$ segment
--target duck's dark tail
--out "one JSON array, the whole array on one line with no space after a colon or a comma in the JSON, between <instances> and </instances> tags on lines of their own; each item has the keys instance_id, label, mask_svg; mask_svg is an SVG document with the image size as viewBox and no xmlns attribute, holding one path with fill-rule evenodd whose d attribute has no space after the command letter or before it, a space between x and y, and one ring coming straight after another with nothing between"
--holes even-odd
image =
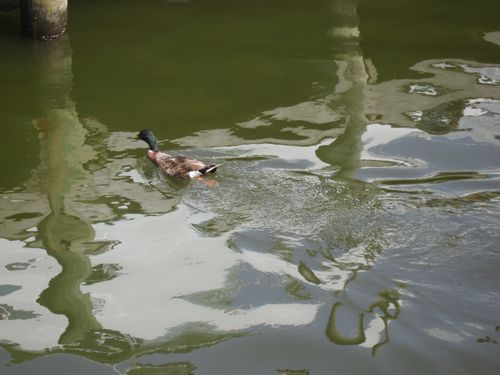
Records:
<instances>
[{"instance_id":1,"label":"duck's dark tail","mask_svg":"<svg viewBox=\"0 0 500 375\"><path fill-rule=\"evenodd\" d=\"M197 171L199 172L203 175L215 173L220 164L218 165L209 165Z\"/></svg>"}]
</instances>

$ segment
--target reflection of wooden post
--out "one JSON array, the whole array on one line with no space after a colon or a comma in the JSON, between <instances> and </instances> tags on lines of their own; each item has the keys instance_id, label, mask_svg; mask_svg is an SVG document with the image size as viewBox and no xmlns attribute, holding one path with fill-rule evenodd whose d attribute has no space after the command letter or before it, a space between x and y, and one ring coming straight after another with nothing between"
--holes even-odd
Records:
<instances>
[{"instance_id":1,"label":"reflection of wooden post","mask_svg":"<svg viewBox=\"0 0 500 375\"><path fill-rule=\"evenodd\" d=\"M64 34L67 24L67 0L20 0L21 10L21 26L23 34L33 37L35 39L47 40L56 38Z\"/></svg>"},{"instance_id":2,"label":"reflection of wooden post","mask_svg":"<svg viewBox=\"0 0 500 375\"><path fill-rule=\"evenodd\" d=\"M47 196L51 212L38 224L38 234L48 254L54 257L61 266L61 272L50 281L48 288L43 291L37 301L55 314L64 314L68 319L68 327L60 337L59 344L73 344L84 339L87 334L93 330L99 329L100 325L92 314L92 304L88 296L80 291L80 284L93 272L89 257L83 252L89 248L83 245L90 242L94 239L93 227L74 211L68 195L84 183L88 177L88 173L83 166L94 155L85 142L87 131L79 120L74 103L70 97L72 86L72 69L71 47L69 37L64 37L50 43L36 43L35 48L40 74L40 98L42 115L36 122L39 131L41 165L34 175L39 187Z\"/></svg>"},{"instance_id":3,"label":"reflection of wooden post","mask_svg":"<svg viewBox=\"0 0 500 375\"><path fill-rule=\"evenodd\" d=\"M345 117L346 127L344 134L338 137L332 144L319 147L316 153L320 159L332 165L340 166L340 170L336 175L340 177L350 177L359 167L362 148L361 138L366 129L367 121L365 115L365 100L368 77L360 44L359 18L357 14L357 8L358 0L332 0L332 11L334 15L335 25L330 32L334 43L334 57L337 64L339 81L331 105Z\"/></svg>"}]
</instances>

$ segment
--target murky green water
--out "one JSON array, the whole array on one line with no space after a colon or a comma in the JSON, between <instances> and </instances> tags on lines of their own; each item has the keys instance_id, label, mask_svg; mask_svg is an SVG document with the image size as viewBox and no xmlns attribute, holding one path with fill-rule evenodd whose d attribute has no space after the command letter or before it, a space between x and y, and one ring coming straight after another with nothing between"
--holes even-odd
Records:
<instances>
[{"instance_id":1,"label":"murky green water","mask_svg":"<svg viewBox=\"0 0 500 375\"><path fill-rule=\"evenodd\" d=\"M36 44L18 37L17 10L6 2L0 9L0 124L4 132L0 142L0 373L7 374L280 374L497 374L500 369L500 230L500 3L493 1L257 1L108 1L70 0L70 31L63 41ZM145 157L145 144L133 138L145 126L156 132L163 149L222 164L214 186L171 179L158 172Z\"/></svg>"}]
</instances>

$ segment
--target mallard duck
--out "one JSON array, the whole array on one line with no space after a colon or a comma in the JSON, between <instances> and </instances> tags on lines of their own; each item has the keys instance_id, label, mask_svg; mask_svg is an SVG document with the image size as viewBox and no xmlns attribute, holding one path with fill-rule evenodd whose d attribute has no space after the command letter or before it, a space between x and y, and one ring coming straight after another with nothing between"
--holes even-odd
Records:
<instances>
[{"instance_id":1,"label":"mallard duck","mask_svg":"<svg viewBox=\"0 0 500 375\"><path fill-rule=\"evenodd\" d=\"M162 171L171 176L185 178L195 178L214 173L217 169L219 165L208 165L198 160L183 156L173 156L163 152L159 151L157 140L153 133L147 129L142 129L138 135L139 138L145 141L149 146L147 153L148 158L162 170Z\"/></svg>"}]
</instances>

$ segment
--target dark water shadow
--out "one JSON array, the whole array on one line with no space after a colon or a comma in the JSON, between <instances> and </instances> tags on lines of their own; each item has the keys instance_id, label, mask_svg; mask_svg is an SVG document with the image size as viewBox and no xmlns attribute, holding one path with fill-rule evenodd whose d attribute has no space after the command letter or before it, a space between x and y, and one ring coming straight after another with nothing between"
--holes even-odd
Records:
<instances>
[{"instance_id":1,"label":"dark water shadow","mask_svg":"<svg viewBox=\"0 0 500 375\"><path fill-rule=\"evenodd\" d=\"M21 24L20 19L20 12L19 1L15 0L3 0L0 4L0 34L3 38L10 39L19 38L21 34L20 27Z\"/></svg>"}]
</instances>

